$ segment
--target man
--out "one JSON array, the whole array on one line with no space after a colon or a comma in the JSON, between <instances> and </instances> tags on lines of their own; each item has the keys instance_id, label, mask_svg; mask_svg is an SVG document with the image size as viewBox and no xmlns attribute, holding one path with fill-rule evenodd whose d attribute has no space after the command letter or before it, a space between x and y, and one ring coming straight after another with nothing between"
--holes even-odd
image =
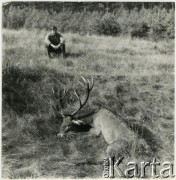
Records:
<instances>
[{"instance_id":1,"label":"man","mask_svg":"<svg viewBox=\"0 0 176 180\"><path fill-rule=\"evenodd\" d=\"M49 58L51 58L51 53L53 52L57 54L59 56L62 52L64 58L65 56L65 46L63 36L59 33L57 31L57 27L53 26L51 29L51 32L48 34L47 35L45 39L46 46Z\"/></svg>"}]
</instances>

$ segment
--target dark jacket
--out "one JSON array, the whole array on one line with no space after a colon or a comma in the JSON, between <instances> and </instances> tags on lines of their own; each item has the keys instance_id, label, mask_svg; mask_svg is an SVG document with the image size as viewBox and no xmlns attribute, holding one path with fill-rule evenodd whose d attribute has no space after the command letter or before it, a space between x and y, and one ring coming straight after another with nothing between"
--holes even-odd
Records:
<instances>
[{"instance_id":1,"label":"dark jacket","mask_svg":"<svg viewBox=\"0 0 176 180\"><path fill-rule=\"evenodd\" d=\"M56 34L48 33L45 38L45 42L46 46L50 46L48 45L52 43L53 45L57 45L61 43L62 45L64 42L63 36L59 33L57 32Z\"/></svg>"}]
</instances>

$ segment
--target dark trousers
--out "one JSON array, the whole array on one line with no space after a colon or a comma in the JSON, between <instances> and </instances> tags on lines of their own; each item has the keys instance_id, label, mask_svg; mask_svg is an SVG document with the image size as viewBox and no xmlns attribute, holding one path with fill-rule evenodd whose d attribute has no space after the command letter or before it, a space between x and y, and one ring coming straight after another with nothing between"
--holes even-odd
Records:
<instances>
[{"instance_id":1,"label":"dark trousers","mask_svg":"<svg viewBox=\"0 0 176 180\"><path fill-rule=\"evenodd\" d=\"M65 57L65 44L61 44L61 46L57 49L55 49L50 45L46 47L47 49L48 55L50 59L51 57L51 53L55 53L56 54L59 56L61 54L63 54L63 57Z\"/></svg>"}]
</instances>

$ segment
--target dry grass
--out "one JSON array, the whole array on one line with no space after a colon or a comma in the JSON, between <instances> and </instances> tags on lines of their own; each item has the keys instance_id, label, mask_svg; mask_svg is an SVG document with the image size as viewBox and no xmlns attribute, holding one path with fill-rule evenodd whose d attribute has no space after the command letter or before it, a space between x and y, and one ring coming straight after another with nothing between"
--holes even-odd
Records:
<instances>
[{"instance_id":1,"label":"dry grass","mask_svg":"<svg viewBox=\"0 0 176 180\"><path fill-rule=\"evenodd\" d=\"M140 129L146 127L145 132L143 136L131 142L127 142L127 146L132 151L127 151L122 142L122 150L129 159L139 161L144 159L147 161L155 156L162 162L168 160L173 162L174 154L174 84L174 41L166 41L154 42L145 40L133 39L133 40L128 37L116 37L80 36L76 34L64 34L66 41L67 59L58 58L48 59L46 51L44 47L44 37L47 32L34 30L34 31L21 30L17 31L4 29L3 32L3 69L7 68L3 76L3 121L2 125L3 151L3 177L18 178L57 177L102 177L102 166L99 162L106 156L105 151L106 145L102 137L88 136L88 133L76 134L74 138L70 142L61 141L55 138L62 120L53 118L53 111L50 104L51 96L51 88L56 85L60 90L66 85L79 89L78 81L81 74L87 77L93 76L96 83L91 95L89 103L81 113L85 111L89 111L97 102L106 105L128 120L129 128L133 124L140 133ZM143 147L143 139L148 143L148 147ZM70 95L66 101L71 104ZM70 111L75 107L70 106ZM6 67L8 62L10 68Z\"/></svg>"},{"instance_id":2,"label":"dry grass","mask_svg":"<svg viewBox=\"0 0 176 180\"><path fill-rule=\"evenodd\" d=\"M5 30L4 39L5 54L8 54L8 57L5 57L7 61L12 61L16 64L21 64L18 66L25 66L34 67L37 65L43 65L43 66L55 69L61 68L65 73L68 69L76 74L86 73L87 74L99 74L108 76L127 75L133 76L144 75L161 75L166 72L173 74L173 70L174 58L173 54L174 50L174 41L164 42L153 42L145 40L137 40L139 39L132 40L129 38L119 37L115 38L111 37L85 36L84 37L74 34L65 34L68 56L66 60L59 62L56 58L52 62L47 58L44 46L44 37L47 32L37 31L30 31L20 30L15 32L11 30Z\"/></svg>"}]
</instances>

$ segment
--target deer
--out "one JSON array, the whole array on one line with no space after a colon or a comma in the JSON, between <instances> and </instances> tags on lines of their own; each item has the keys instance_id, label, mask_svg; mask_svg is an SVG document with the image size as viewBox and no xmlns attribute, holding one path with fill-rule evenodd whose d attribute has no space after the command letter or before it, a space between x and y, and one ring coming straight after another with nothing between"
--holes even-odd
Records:
<instances>
[{"instance_id":1,"label":"deer","mask_svg":"<svg viewBox=\"0 0 176 180\"><path fill-rule=\"evenodd\" d=\"M88 79L85 79L82 75L81 77L83 81L86 86L86 93L84 101L80 99L82 98L78 94L76 90L73 90L74 94L76 98L79 103L79 107L72 112L73 113L67 114L63 113L63 109L62 105L63 101L66 96L68 92L68 90L64 89L64 91L63 95L59 97L59 99L61 106L59 113L63 119L63 121L60 127L59 134L58 132L57 137L62 138L64 137L71 128L71 126L76 125L78 126L85 125L84 120L79 120L84 117L91 116L92 120L90 131L89 130L90 135L94 135L97 136L102 135L107 145L107 149L106 152L110 157L114 157L116 152L124 145L124 143L131 141L134 141L135 138L137 138L137 134L135 134L128 122L129 120L130 119L125 119L115 111L108 107L102 106L102 105L95 109L94 111L83 116L77 117L76 116L81 109L85 106L89 99L90 95L91 92L94 86L94 81L92 77L91 83Z\"/></svg>"}]
</instances>

